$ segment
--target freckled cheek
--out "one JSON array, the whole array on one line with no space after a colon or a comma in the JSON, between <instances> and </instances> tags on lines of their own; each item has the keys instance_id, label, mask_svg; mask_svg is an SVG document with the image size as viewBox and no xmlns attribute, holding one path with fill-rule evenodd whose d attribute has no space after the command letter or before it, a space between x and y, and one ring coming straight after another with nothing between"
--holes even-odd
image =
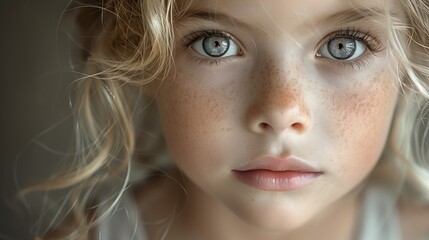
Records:
<instances>
[{"instance_id":1,"label":"freckled cheek","mask_svg":"<svg viewBox=\"0 0 429 240\"><path fill-rule=\"evenodd\" d=\"M184 164L198 167L198 161L208 167L215 161L210 161L212 157L220 154L216 152L222 143L222 133L221 129L225 126L226 117L230 111L229 107L231 99L226 96L224 92L198 85L180 85L180 81L178 78L179 84L169 86L161 89L157 101L163 125L163 129L166 140L172 155L179 164Z\"/></svg>"},{"instance_id":2,"label":"freckled cheek","mask_svg":"<svg viewBox=\"0 0 429 240\"><path fill-rule=\"evenodd\" d=\"M374 87L366 90L362 89L357 92L338 94L332 98L334 102L332 111L333 121L336 124L334 132L334 143L337 147L338 156L337 157L337 170L347 174L352 178L355 176L362 176L369 172L379 159L385 144L390 127L396 99L396 90L387 84Z\"/></svg>"}]
</instances>

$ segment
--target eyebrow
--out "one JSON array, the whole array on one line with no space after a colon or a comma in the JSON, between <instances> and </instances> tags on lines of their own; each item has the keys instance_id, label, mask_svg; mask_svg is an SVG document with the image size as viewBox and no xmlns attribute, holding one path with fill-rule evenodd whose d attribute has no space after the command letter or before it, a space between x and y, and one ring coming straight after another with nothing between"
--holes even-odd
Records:
<instances>
[{"instance_id":1,"label":"eyebrow","mask_svg":"<svg viewBox=\"0 0 429 240\"><path fill-rule=\"evenodd\" d=\"M377 8L364 8L366 9L358 8L352 8L341 11L330 15L319 20L316 25L325 25L342 24L353 23L361 21L379 21L385 17L389 14L394 14L393 12L389 12L387 9Z\"/></svg>"},{"instance_id":2,"label":"eyebrow","mask_svg":"<svg viewBox=\"0 0 429 240\"><path fill-rule=\"evenodd\" d=\"M398 15L394 12L390 12L386 9L381 8L377 7L371 8L359 8L351 8L334 13L330 15L321 17L321 18L306 24L311 26L316 27L327 25L338 25L354 23L361 21L378 21L385 17L389 14L394 15ZM237 25L249 28L249 26L244 22L238 19L223 13L219 12L214 12L202 9L192 9L180 20L185 22L188 20L197 19L215 22L222 24L229 25Z\"/></svg>"},{"instance_id":3,"label":"eyebrow","mask_svg":"<svg viewBox=\"0 0 429 240\"><path fill-rule=\"evenodd\" d=\"M180 22L184 22L189 21L195 19L197 19L209 21L216 22L227 25L233 25L248 26L244 22L236 18L220 12L213 12L208 10L200 9L192 9L187 12L185 16L184 16L178 21Z\"/></svg>"}]
</instances>

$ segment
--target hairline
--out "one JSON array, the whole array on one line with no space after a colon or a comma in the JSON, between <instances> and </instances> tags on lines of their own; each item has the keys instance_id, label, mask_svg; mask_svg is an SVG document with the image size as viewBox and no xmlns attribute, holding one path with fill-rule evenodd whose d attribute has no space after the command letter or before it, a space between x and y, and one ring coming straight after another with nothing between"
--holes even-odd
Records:
<instances>
[{"instance_id":1,"label":"hairline","mask_svg":"<svg viewBox=\"0 0 429 240\"><path fill-rule=\"evenodd\" d=\"M397 12L378 7L368 8L361 8L351 6L353 7L348 8L320 18L313 21L304 23L303 27L310 27L315 28L325 26L333 26L350 24L358 22L379 22L388 15L395 16L399 15ZM192 8L177 22L180 24L188 22L193 22L196 20L200 20L218 23L224 25L239 26L243 28L251 28L251 26L239 19L225 13L203 8L198 8L192 9Z\"/></svg>"}]
</instances>

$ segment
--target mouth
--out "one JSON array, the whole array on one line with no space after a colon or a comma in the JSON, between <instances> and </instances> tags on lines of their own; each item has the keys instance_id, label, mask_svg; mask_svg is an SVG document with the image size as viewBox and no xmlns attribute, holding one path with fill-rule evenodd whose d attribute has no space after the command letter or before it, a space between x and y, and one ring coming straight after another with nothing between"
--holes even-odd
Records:
<instances>
[{"instance_id":1,"label":"mouth","mask_svg":"<svg viewBox=\"0 0 429 240\"><path fill-rule=\"evenodd\" d=\"M284 158L279 158L267 156L249 162L249 163L232 171L236 178L243 183L251 187L267 191L289 191L303 188L317 180L324 173L317 168L312 166L297 158L292 157Z\"/></svg>"},{"instance_id":2,"label":"mouth","mask_svg":"<svg viewBox=\"0 0 429 240\"><path fill-rule=\"evenodd\" d=\"M233 170L233 172L238 179L242 182L250 186L261 190L274 191L288 191L297 189L302 188L307 185L315 181L323 173L319 172L310 172L288 171L274 171L263 169L254 169L256 170L243 171L239 171Z\"/></svg>"}]
</instances>

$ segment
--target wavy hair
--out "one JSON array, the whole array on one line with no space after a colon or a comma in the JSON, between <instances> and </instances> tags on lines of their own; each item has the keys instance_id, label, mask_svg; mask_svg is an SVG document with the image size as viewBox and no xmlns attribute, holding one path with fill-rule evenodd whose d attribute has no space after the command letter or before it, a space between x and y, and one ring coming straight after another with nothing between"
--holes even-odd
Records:
<instances>
[{"instance_id":1,"label":"wavy hair","mask_svg":"<svg viewBox=\"0 0 429 240\"><path fill-rule=\"evenodd\" d=\"M396 178L403 178L403 184L400 189L401 197L419 199L429 204L429 90L429 2L422 0L411 0L409 1L399 1L403 11L403 16L399 18L390 16L389 21L389 40L391 56L397 61L398 65L396 69L401 86L401 93L394 119L389 142L386 149L390 151L389 156L396 160Z\"/></svg>"},{"instance_id":2,"label":"wavy hair","mask_svg":"<svg viewBox=\"0 0 429 240\"><path fill-rule=\"evenodd\" d=\"M171 0L85 0L73 4L71 10L76 11L76 21L80 29L81 55L84 62L84 75L74 82L74 90L76 94L73 107L75 121L76 153L72 162L64 170L47 181L22 190L21 195L34 191L63 190L67 192L64 202L68 202L67 216L73 218L74 229L67 234L67 239L77 239L87 235L90 229L105 217L113 212L123 192L129 186L132 159L136 149L136 131L135 123L141 96L138 87L154 81L162 81L167 75L173 65L174 24L184 13L190 3L181 3ZM109 190L108 200L101 202L109 206L102 216L95 216L92 209L100 205L92 206L96 193L110 189L101 187L112 182L120 186ZM46 235L46 231L63 220L57 215L39 235ZM157 114L152 110L145 115Z\"/></svg>"}]
</instances>

